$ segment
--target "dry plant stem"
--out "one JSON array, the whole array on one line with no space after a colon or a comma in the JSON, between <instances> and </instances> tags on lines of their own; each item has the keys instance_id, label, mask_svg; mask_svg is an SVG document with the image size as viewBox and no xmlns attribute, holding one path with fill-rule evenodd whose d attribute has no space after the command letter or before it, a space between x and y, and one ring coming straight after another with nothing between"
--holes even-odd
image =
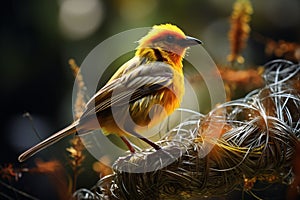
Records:
<instances>
[{"instance_id":1,"label":"dry plant stem","mask_svg":"<svg viewBox=\"0 0 300 200\"><path fill-rule=\"evenodd\" d=\"M233 69L228 67L220 67L219 70L221 75L224 82L225 87L227 96L227 101L229 101L234 97L235 91L240 90L244 91L245 93L257 88L261 87L265 84L264 83L262 76L264 70L263 67L259 67L256 69L238 70Z\"/></svg>"},{"instance_id":2,"label":"dry plant stem","mask_svg":"<svg viewBox=\"0 0 300 200\"><path fill-rule=\"evenodd\" d=\"M31 200L39 200L38 198L34 197L33 196L29 194L19 190L11 186L0 180L0 184L5 187L24 197ZM6 198L8 197L7 195ZM13 199L12 197L11 199Z\"/></svg>"},{"instance_id":3,"label":"dry plant stem","mask_svg":"<svg viewBox=\"0 0 300 200\"><path fill-rule=\"evenodd\" d=\"M85 90L86 90L82 75L81 75L79 66L76 63L74 59L70 59L69 62L70 68L72 69L75 79L76 77L77 89L78 89L76 98L74 106L75 113L75 120L79 118L82 114L85 108L86 103L85 94Z\"/></svg>"},{"instance_id":4,"label":"dry plant stem","mask_svg":"<svg viewBox=\"0 0 300 200\"><path fill-rule=\"evenodd\" d=\"M228 55L227 60L233 64L235 62L240 63L244 63L244 59L241 55L242 50L246 47L246 43L248 39L251 30L249 24L253 11L251 3L249 0L236 0L235 4L234 2L233 10L231 15L230 24L231 25L230 30L228 34L229 40L230 41L231 53Z\"/></svg>"},{"instance_id":5,"label":"dry plant stem","mask_svg":"<svg viewBox=\"0 0 300 200\"><path fill-rule=\"evenodd\" d=\"M75 161L73 168L73 181L72 188L72 192L73 194L76 190L77 185L77 181L79 174L80 166L79 159L75 159L74 161Z\"/></svg>"},{"instance_id":6,"label":"dry plant stem","mask_svg":"<svg viewBox=\"0 0 300 200\"><path fill-rule=\"evenodd\" d=\"M55 160L47 161L45 162L41 160L36 160L35 165L37 166L30 168L14 168L11 164L4 168L0 167L0 173L3 179L7 179L10 183L14 178L16 182L17 181L22 178L25 173L29 174L33 176L36 174L43 174L48 176L50 181L54 183L54 185L56 188L60 199L69 199L71 195L71 191L68 191L67 183L65 175L66 173L62 165L59 161ZM38 199L34 197L13 187L13 186L6 187L5 183L1 184L8 189L13 191L14 193L19 195L22 197L26 197L26 199ZM16 199L16 196L13 198L12 199Z\"/></svg>"},{"instance_id":7,"label":"dry plant stem","mask_svg":"<svg viewBox=\"0 0 300 200\"><path fill-rule=\"evenodd\" d=\"M265 45L265 53L267 56L271 56L273 55L279 58L283 58L294 62L300 62L300 43L295 42L291 42L283 40L280 40L276 41L270 38L264 36L258 33L254 33L253 36L255 40Z\"/></svg>"},{"instance_id":8,"label":"dry plant stem","mask_svg":"<svg viewBox=\"0 0 300 200\"><path fill-rule=\"evenodd\" d=\"M83 152L85 148L79 136L75 135L73 139L71 141L71 147L67 148L67 150L70 154L70 162L73 172L72 192L73 194L76 190L78 177L79 175L82 171L82 164L85 158L84 154ZM75 113L75 120L79 118L82 114L84 110L86 103L84 96L85 98L85 86L82 75L80 73L80 69L76 63L74 59L70 59L69 62L70 68L71 68L76 79L77 87L78 89L76 98L74 106Z\"/></svg>"},{"instance_id":9,"label":"dry plant stem","mask_svg":"<svg viewBox=\"0 0 300 200\"><path fill-rule=\"evenodd\" d=\"M72 168L73 173L72 192L75 192L77 184L77 180L79 175L82 171L82 164L85 158L84 154L83 153L84 147L82 143L80 138L77 136L75 136L71 141L71 147L67 148L67 150L70 154L70 164Z\"/></svg>"}]
</instances>

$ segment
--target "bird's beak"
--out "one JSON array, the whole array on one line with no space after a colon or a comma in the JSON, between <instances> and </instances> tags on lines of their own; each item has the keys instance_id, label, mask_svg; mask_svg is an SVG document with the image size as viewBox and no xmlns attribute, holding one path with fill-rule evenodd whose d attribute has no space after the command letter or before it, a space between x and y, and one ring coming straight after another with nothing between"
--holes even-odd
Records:
<instances>
[{"instance_id":1,"label":"bird's beak","mask_svg":"<svg viewBox=\"0 0 300 200\"><path fill-rule=\"evenodd\" d=\"M185 36L187 37L181 40L180 41L180 45L183 47L188 47L200 44L202 44L204 43L200 40L193 37L187 36Z\"/></svg>"}]
</instances>

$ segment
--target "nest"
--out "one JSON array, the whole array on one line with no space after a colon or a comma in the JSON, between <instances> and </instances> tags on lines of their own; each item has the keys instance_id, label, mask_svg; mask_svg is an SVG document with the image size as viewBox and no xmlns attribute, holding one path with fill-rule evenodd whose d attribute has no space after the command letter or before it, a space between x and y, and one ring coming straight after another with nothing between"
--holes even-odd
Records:
<instances>
[{"instance_id":1,"label":"nest","mask_svg":"<svg viewBox=\"0 0 300 200\"><path fill-rule=\"evenodd\" d=\"M229 193L238 188L250 190L257 179L269 183L276 182L290 184L293 179L292 168L291 164L295 156L295 149L300 136L300 65L283 60L275 60L265 65L264 79L266 84L264 88L253 91L244 98L228 102L218 106L206 115L196 114L172 130L158 143L164 150L156 151L150 149L120 158L113 164L114 174L104 177L90 190L82 189L77 191L74 195L77 199L183 199L219 196Z\"/></svg>"}]
</instances>

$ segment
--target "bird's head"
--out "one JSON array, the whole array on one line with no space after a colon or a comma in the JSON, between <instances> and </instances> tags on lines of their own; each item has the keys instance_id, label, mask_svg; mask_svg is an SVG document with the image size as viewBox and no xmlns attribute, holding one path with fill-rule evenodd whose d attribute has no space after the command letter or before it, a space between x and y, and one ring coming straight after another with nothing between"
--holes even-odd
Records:
<instances>
[{"instance_id":1,"label":"bird's head","mask_svg":"<svg viewBox=\"0 0 300 200\"><path fill-rule=\"evenodd\" d=\"M140 40L137 49L136 56L144 56L146 53L146 56L150 54L149 51L152 50L156 50L155 54L160 53L164 59L172 59L169 61L173 61L173 63L181 62L185 54L187 48L199 44L203 43L199 40L192 37L186 36L183 31L176 26L171 24L164 24L160 25L155 25L149 32L149 33Z\"/></svg>"}]
</instances>

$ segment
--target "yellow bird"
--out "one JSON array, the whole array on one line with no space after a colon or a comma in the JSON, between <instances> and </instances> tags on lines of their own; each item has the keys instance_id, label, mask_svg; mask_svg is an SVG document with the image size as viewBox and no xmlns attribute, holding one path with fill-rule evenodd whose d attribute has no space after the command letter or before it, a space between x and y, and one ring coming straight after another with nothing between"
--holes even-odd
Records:
<instances>
[{"instance_id":1,"label":"yellow bird","mask_svg":"<svg viewBox=\"0 0 300 200\"><path fill-rule=\"evenodd\" d=\"M150 145L158 151L161 147L139 134L144 127L152 127L169 115L180 106L184 92L184 81L182 60L188 47L203 43L199 40L185 35L183 31L176 26L171 24L154 25L149 33L140 40L134 57L121 66L111 78L91 99L87 104L85 110L80 118L67 127L61 130L29 149L19 156L19 162L24 161L36 153L65 137L77 132L80 134L87 133L93 130L101 128L105 134L118 134L132 153L136 152L125 136L136 136Z\"/></svg>"}]
</instances>

